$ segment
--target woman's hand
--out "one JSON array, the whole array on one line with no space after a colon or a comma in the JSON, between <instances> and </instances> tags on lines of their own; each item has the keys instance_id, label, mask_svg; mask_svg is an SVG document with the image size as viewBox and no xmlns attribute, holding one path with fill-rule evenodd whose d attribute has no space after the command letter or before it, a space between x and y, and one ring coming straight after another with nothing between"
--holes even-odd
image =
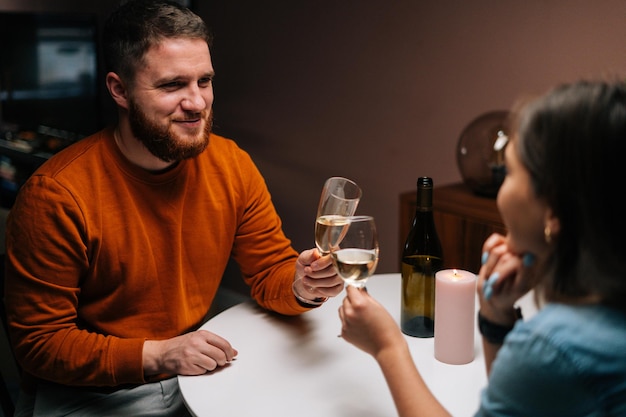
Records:
<instances>
[{"instance_id":1,"label":"woman's hand","mask_svg":"<svg viewBox=\"0 0 626 417\"><path fill-rule=\"evenodd\" d=\"M366 290L362 290L346 285L346 295L339 309L339 314L342 324L341 336L348 342L375 357L386 348L393 348L403 346L406 342L396 322L384 307L368 294Z\"/></svg>"},{"instance_id":2,"label":"woman's hand","mask_svg":"<svg viewBox=\"0 0 626 417\"><path fill-rule=\"evenodd\" d=\"M347 286L345 290L347 294L339 310L339 316L342 322L342 330L341 335L345 340L374 357L381 369L388 385L400 417L411 416L427 416L431 417L450 416L433 395L423 380L412 359L408 344L397 323L384 307L368 294L366 290Z\"/></svg>"},{"instance_id":3,"label":"woman's hand","mask_svg":"<svg viewBox=\"0 0 626 417\"><path fill-rule=\"evenodd\" d=\"M530 275L529 271L534 261L534 257L530 254L516 254L511 251L506 237L499 234L493 234L485 242L483 246L483 264L479 272L477 289L479 297L481 315L493 322L504 325L514 324L516 317L514 309L514 303L531 289Z\"/></svg>"}]
</instances>

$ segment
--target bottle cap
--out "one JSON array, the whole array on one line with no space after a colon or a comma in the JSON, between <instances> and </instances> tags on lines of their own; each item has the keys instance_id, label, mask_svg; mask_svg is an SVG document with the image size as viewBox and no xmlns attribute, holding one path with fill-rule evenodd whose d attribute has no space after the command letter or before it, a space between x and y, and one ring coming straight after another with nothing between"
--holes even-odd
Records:
<instances>
[{"instance_id":1,"label":"bottle cap","mask_svg":"<svg viewBox=\"0 0 626 417\"><path fill-rule=\"evenodd\" d=\"M418 188L416 205L419 210L426 211L431 210L432 206L432 196L433 182L432 178L428 177L420 177L417 181L417 190Z\"/></svg>"}]
</instances>

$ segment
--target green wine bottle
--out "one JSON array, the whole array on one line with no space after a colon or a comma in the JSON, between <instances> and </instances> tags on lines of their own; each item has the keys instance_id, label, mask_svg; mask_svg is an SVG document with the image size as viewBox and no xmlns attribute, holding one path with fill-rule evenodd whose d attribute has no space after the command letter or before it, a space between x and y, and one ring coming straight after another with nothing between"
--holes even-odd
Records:
<instances>
[{"instance_id":1,"label":"green wine bottle","mask_svg":"<svg viewBox=\"0 0 626 417\"><path fill-rule=\"evenodd\" d=\"M412 336L425 338L434 336L435 288L435 273L443 268L443 250L435 226L432 208L433 194L433 180L429 177L420 177L417 181L417 200L415 216L403 249L402 262L401 328L403 333Z\"/></svg>"}]
</instances>

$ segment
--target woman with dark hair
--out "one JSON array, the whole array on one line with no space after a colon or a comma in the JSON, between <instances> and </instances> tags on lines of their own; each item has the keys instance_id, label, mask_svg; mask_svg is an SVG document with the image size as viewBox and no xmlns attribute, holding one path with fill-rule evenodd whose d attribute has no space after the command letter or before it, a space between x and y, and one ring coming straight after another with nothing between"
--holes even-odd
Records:
<instances>
[{"instance_id":1,"label":"woman with dark hair","mask_svg":"<svg viewBox=\"0 0 626 417\"><path fill-rule=\"evenodd\" d=\"M482 265L478 278L480 309L478 320L482 336L489 382L482 394L479 416L626 416L626 223L616 195L622 190L624 177L622 160L626 154L626 85L623 81L614 83L582 81L557 87L544 96L524 106L517 116L516 132L505 151L507 175L498 193L498 207L507 229L507 236L494 234L484 242ZM407 343L391 316L366 292L347 288L347 295L339 311L344 339L370 354L377 360L388 383L400 416L435 416L448 414L430 392L412 361ZM529 290L534 290L542 309L531 319L524 321L514 303Z\"/></svg>"}]
</instances>

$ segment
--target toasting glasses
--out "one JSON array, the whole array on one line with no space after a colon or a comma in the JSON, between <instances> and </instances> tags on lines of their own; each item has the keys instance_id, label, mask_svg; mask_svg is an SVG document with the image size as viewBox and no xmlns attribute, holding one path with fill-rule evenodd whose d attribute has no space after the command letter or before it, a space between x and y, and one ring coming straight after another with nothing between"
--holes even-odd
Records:
<instances>
[{"instance_id":1,"label":"toasting glasses","mask_svg":"<svg viewBox=\"0 0 626 417\"><path fill-rule=\"evenodd\" d=\"M342 177L331 177L326 180L320 196L315 226L315 238L316 246L321 255L326 255L330 253L330 246L341 239L343 230L347 224L345 219L354 215L362 194L360 187L352 180ZM293 285L294 292L301 301L309 304L322 301L326 298L313 288L304 284L301 279L297 279Z\"/></svg>"}]
</instances>

